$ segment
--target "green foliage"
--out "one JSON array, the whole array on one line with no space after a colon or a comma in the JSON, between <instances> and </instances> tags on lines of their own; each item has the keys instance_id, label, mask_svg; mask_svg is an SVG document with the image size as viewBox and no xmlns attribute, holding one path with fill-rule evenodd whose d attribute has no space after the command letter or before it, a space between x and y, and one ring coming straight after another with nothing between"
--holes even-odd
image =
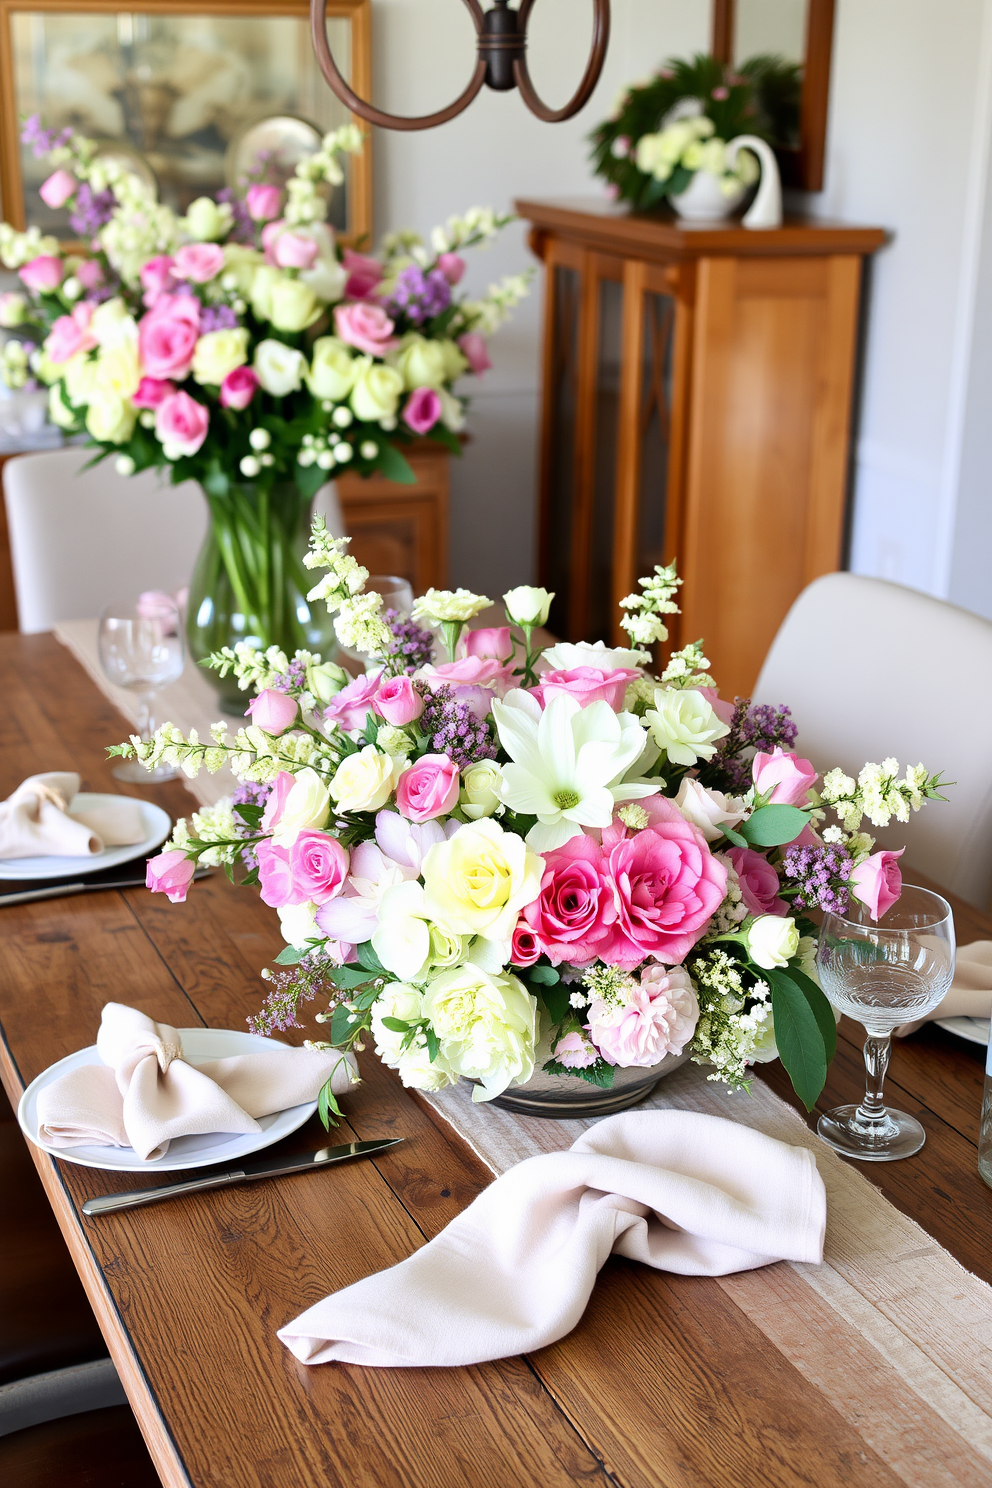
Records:
<instances>
[{"instance_id":1,"label":"green foliage","mask_svg":"<svg viewBox=\"0 0 992 1488\"><path fill-rule=\"evenodd\" d=\"M411 466L402 453L391 443L383 443L380 449L378 463L379 473L387 479L399 484L416 484L416 476Z\"/></svg>"},{"instance_id":2,"label":"green foliage","mask_svg":"<svg viewBox=\"0 0 992 1488\"><path fill-rule=\"evenodd\" d=\"M306 953L304 950L290 946L286 946L275 956L274 960L275 964L282 965L294 965L298 963Z\"/></svg>"},{"instance_id":3,"label":"green foliage","mask_svg":"<svg viewBox=\"0 0 992 1488\"><path fill-rule=\"evenodd\" d=\"M808 824L810 818L807 813L794 806L781 804L769 804L756 810L739 828L739 835L743 837L747 845L762 848L784 845L793 842Z\"/></svg>"},{"instance_id":4,"label":"green foliage","mask_svg":"<svg viewBox=\"0 0 992 1488\"><path fill-rule=\"evenodd\" d=\"M343 1118L337 1099L333 1092L330 1077L322 1087L318 1095L318 1113L325 1130L330 1130L332 1126L337 1126Z\"/></svg>"},{"instance_id":5,"label":"green foliage","mask_svg":"<svg viewBox=\"0 0 992 1488\"><path fill-rule=\"evenodd\" d=\"M386 971L373 948L371 942L366 942L359 945L356 950L358 961L366 970L378 975L386 975Z\"/></svg>"},{"instance_id":6,"label":"green foliage","mask_svg":"<svg viewBox=\"0 0 992 1488\"><path fill-rule=\"evenodd\" d=\"M543 1066L543 1071L554 1075L578 1077L599 1088L608 1089L612 1088L614 1080L614 1067L601 1058L586 1068L568 1068L556 1059L549 1059Z\"/></svg>"},{"instance_id":7,"label":"green foliage","mask_svg":"<svg viewBox=\"0 0 992 1488\"><path fill-rule=\"evenodd\" d=\"M765 972L772 994L772 1006L776 1043L781 1061L789 1076L797 1094L808 1110L812 1109L825 1083L828 1059L824 1030L805 991L797 984L791 967L788 973L778 970Z\"/></svg>"}]
</instances>

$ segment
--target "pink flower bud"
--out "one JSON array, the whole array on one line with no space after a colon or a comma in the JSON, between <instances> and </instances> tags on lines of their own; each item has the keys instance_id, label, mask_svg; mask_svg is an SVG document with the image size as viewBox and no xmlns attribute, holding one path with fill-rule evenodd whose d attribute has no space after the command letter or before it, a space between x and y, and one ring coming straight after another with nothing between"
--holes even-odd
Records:
<instances>
[{"instance_id":1,"label":"pink flower bud","mask_svg":"<svg viewBox=\"0 0 992 1488\"><path fill-rule=\"evenodd\" d=\"M902 890L902 879L898 861L905 849L897 851L880 851L872 855L852 871L850 879L854 896L868 908L872 918L877 922L899 898Z\"/></svg>"},{"instance_id":2,"label":"pink flower bud","mask_svg":"<svg viewBox=\"0 0 992 1488\"><path fill-rule=\"evenodd\" d=\"M64 265L62 259L53 255L39 255L19 269L19 276L27 288L35 293L51 293L61 284L64 272Z\"/></svg>"},{"instance_id":3,"label":"pink flower bud","mask_svg":"<svg viewBox=\"0 0 992 1488\"><path fill-rule=\"evenodd\" d=\"M157 409L166 398L176 391L175 386L171 381L146 376L141 378L138 387L132 397L133 405L140 409Z\"/></svg>"},{"instance_id":4,"label":"pink flower bud","mask_svg":"<svg viewBox=\"0 0 992 1488\"><path fill-rule=\"evenodd\" d=\"M768 795L772 803L801 805L805 803L809 790L817 780L817 772L809 761L776 747L772 754L757 752L752 763L752 771L755 788L760 795Z\"/></svg>"},{"instance_id":5,"label":"pink flower bud","mask_svg":"<svg viewBox=\"0 0 992 1488\"><path fill-rule=\"evenodd\" d=\"M424 708L424 699L414 687L410 677L403 675L386 679L371 701L374 712L394 726L401 727L419 718Z\"/></svg>"},{"instance_id":6,"label":"pink flower bud","mask_svg":"<svg viewBox=\"0 0 992 1488\"><path fill-rule=\"evenodd\" d=\"M318 244L314 239L303 234L285 231L276 236L272 249L274 259L277 266L288 269L306 270L312 267L318 255Z\"/></svg>"},{"instance_id":7,"label":"pink flower bud","mask_svg":"<svg viewBox=\"0 0 992 1488\"><path fill-rule=\"evenodd\" d=\"M249 705L245 716L251 716L253 723L267 733L274 735L282 734L297 719L298 707L296 700L284 693L273 690L265 690L258 694Z\"/></svg>"},{"instance_id":8,"label":"pink flower bud","mask_svg":"<svg viewBox=\"0 0 992 1488\"><path fill-rule=\"evenodd\" d=\"M59 169L46 179L39 189L39 194L44 202L54 210L61 208L78 190L79 183L73 175L64 169Z\"/></svg>"},{"instance_id":9,"label":"pink flower bud","mask_svg":"<svg viewBox=\"0 0 992 1488\"><path fill-rule=\"evenodd\" d=\"M434 389L421 387L412 392L403 409L403 417L409 428L418 434L426 434L441 418L442 408L440 397Z\"/></svg>"},{"instance_id":10,"label":"pink flower bud","mask_svg":"<svg viewBox=\"0 0 992 1488\"><path fill-rule=\"evenodd\" d=\"M481 375L492 366L485 339L479 332L469 332L458 338L458 346L468 361L472 372L477 375Z\"/></svg>"},{"instance_id":11,"label":"pink flower bud","mask_svg":"<svg viewBox=\"0 0 992 1488\"><path fill-rule=\"evenodd\" d=\"M273 185L257 183L248 187L246 195L246 204L249 215L255 222L266 222L277 217L280 211L281 193L279 188Z\"/></svg>"},{"instance_id":12,"label":"pink flower bud","mask_svg":"<svg viewBox=\"0 0 992 1488\"><path fill-rule=\"evenodd\" d=\"M469 631L465 638L466 655L476 657L492 659L505 663L513 656L514 647L509 626L482 627Z\"/></svg>"},{"instance_id":13,"label":"pink flower bud","mask_svg":"<svg viewBox=\"0 0 992 1488\"><path fill-rule=\"evenodd\" d=\"M214 280L224 267L224 251L217 243L194 243L182 246L176 252L173 272L176 278L200 284Z\"/></svg>"},{"instance_id":14,"label":"pink flower bud","mask_svg":"<svg viewBox=\"0 0 992 1488\"><path fill-rule=\"evenodd\" d=\"M146 887L153 892L165 892L172 903L184 902L190 882L192 881L196 866L195 861L179 850L171 850L159 854L148 860L146 872Z\"/></svg>"},{"instance_id":15,"label":"pink flower bud","mask_svg":"<svg viewBox=\"0 0 992 1488\"><path fill-rule=\"evenodd\" d=\"M454 287L460 282L464 275L466 268L465 262L457 253L450 252L439 255L438 265L449 284Z\"/></svg>"},{"instance_id":16,"label":"pink flower bud","mask_svg":"<svg viewBox=\"0 0 992 1488\"><path fill-rule=\"evenodd\" d=\"M241 410L247 407L254 397L259 385L258 378L254 370L245 365L234 369L225 376L220 388L220 402L223 407Z\"/></svg>"}]
</instances>

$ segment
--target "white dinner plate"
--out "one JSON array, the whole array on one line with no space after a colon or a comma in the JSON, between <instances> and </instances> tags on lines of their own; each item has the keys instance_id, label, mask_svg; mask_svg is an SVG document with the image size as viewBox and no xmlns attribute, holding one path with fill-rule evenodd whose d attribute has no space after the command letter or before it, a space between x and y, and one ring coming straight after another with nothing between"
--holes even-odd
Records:
<instances>
[{"instance_id":1,"label":"white dinner plate","mask_svg":"<svg viewBox=\"0 0 992 1488\"><path fill-rule=\"evenodd\" d=\"M60 1060L36 1078L22 1094L17 1113L21 1129L33 1143L59 1159L89 1167L127 1172L159 1172L229 1163L268 1146L299 1128L317 1110L315 1100L258 1119L260 1133L216 1133L186 1136L174 1139L163 1157L143 1162L132 1148L91 1145L58 1148L40 1138L37 1111L38 1092L68 1072L87 1065L102 1063L95 1045ZM285 1047L281 1041L239 1031L204 1028L179 1029L187 1062L192 1064L254 1052L275 1045Z\"/></svg>"},{"instance_id":2,"label":"white dinner plate","mask_svg":"<svg viewBox=\"0 0 992 1488\"><path fill-rule=\"evenodd\" d=\"M170 817L163 809L147 801L138 801L145 835L139 843L106 848L99 854L80 857L51 856L9 859L0 859L0 880L26 880L82 877L147 856L168 837L172 826ZM79 792L74 799L73 805L92 808L102 801L121 799L114 795Z\"/></svg>"},{"instance_id":3,"label":"white dinner plate","mask_svg":"<svg viewBox=\"0 0 992 1488\"><path fill-rule=\"evenodd\" d=\"M938 1026L953 1034L983 1046L988 1046L990 1039L990 1024L992 1020L968 1017L955 1017L939 1020L934 1020Z\"/></svg>"}]
</instances>

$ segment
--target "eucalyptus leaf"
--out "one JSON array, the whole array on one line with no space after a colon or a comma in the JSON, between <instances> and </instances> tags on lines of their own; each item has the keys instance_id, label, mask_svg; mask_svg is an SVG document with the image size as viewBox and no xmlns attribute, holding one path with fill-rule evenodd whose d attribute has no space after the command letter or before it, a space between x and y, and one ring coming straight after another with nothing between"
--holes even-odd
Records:
<instances>
[{"instance_id":1,"label":"eucalyptus leaf","mask_svg":"<svg viewBox=\"0 0 992 1488\"><path fill-rule=\"evenodd\" d=\"M757 847L768 847L785 845L795 840L809 822L808 814L791 805L773 803L759 808L740 827L740 833L749 845Z\"/></svg>"},{"instance_id":2,"label":"eucalyptus leaf","mask_svg":"<svg viewBox=\"0 0 992 1488\"><path fill-rule=\"evenodd\" d=\"M725 824L721 824L720 829L723 834L735 847L746 848L748 845L747 839L739 832Z\"/></svg>"},{"instance_id":3,"label":"eucalyptus leaf","mask_svg":"<svg viewBox=\"0 0 992 1488\"><path fill-rule=\"evenodd\" d=\"M325 974L327 979L334 985L345 990L352 989L365 984L368 980L368 974L366 970L346 966L329 968Z\"/></svg>"},{"instance_id":4,"label":"eucalyptus leaf","mask_svg":"<svg viewBox=\"0 0 992 1488\"><path fill-rule=\"evenodd\" d=\"M528 969L528 977L531 982L551 986L557 984L560 980L560 974L555 967L537 964Z\"/></svg>"}]
</instances>

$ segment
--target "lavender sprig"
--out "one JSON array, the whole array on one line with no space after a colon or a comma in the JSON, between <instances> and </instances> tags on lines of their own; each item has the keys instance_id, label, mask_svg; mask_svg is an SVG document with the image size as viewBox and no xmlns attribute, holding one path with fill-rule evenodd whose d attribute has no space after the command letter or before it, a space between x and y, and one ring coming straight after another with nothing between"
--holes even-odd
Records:
<instances>
[{"instance_id":1,"label":"lavender sprig","mask_svg":"<svg viewBox=\"0 0 992 1488\"><path fill-rule=\"evenodd\" d=\"M303 956L297 964L289 969L272 970L267 968L261 975L270 988L258 1013L246 1020L252 1032L267 1037L276 1031L305 1027L297 1017L301 1003L311 1001L319 994L326 993L325 976L328 969L335 964L325 952L316 949Z\"/></svg>"},{"instance_id":2,"label":"lavender sprig","mask_svg":"<svg viewBox=\"0 0 992 1488\"><path fill-rule=\"evenodd\" d=\"M87 182L83 182L79 186L74 199L74 207L69 218L70 227L81 237L94 238L98 232L111 218L116 202L114 194L109 188L95 193Z\"/></svg>"},{"instance_id":3,"label":"lavender sprig","mask_svg":"<svg viewBox=\"0 0 992 1488\"><path fill-rule=\"evenodd\" d=\"M408 320L418 325L444 311L451 304L451 287L442 271L436 268L426 272L416 264L412 264L401 271L386 306L392 316L405 315Z\"/></svg>"},{"instance_id":4,"label":"lavender sprig","mask_svg":"<svg viewBox=\"0 0 992 1488\"><path fill-rule=\"evenodd\" d=\"M811 910L816 908L838 914L845 914L849 903L848 882L852 868L852 857L843 849L831 846L793 845L785 853L783 861L788 887L793 888L792 902L795 908Z\"/></svg>"},{"instance_id":5,"label":"lavender sprig","mask_svg":"<svg viewBox=\"0 0 992 1488\"><path fill-rule=\"evenodd\" d=\"M431 632L420 627L412 620L404 620L396 609L386 609L383 618L392 635L392 641L386 652L386 664L389 672L412 674L432 662L434 638Z\"/></svg>"},{"instance_id":6,"label":"lavender sprig","mask_svg":"<svg viewBox=\"0 0 992 1488\"><path fill-rule=\"evenodd\" d=\"M428 739L431 751L448 755L461 769L477 761L497 758L496 742L488 723L478 719L467 704L456 700L452 688L446 683L425 695L425 707L418 724L419 729Z\"/></svg>"}]
</instances>

